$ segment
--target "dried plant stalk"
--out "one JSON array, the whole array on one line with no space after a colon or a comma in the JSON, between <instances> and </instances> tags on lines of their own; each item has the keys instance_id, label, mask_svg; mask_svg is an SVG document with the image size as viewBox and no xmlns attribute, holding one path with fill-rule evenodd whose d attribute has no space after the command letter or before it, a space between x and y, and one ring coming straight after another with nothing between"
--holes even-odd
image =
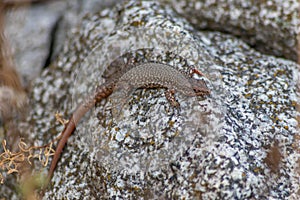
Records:
<instances>
[{"instance_id":1,"label":"dried plant stalk","mask_svg":"<svg viewBox=\"0 0 300 200\"><path fill-rule=\"evenodd\" d=\"M55 151L52 147L54 142L50 142L49 144L42 146L29 146L22 140L24 139L20 139L19 144L18 143L19 148L17 152L11 152L7 147L6 139L2 141L2 147L4 152L0 155L0 167L2 170L7 172L7 174L18 173L22 167L25 161L26 162L31 165L33 163L29 160L33 158L38 158L39 162L44 166L48 166L49 157L54 155ZM0 183L4 182L3 174L0 173Z\"/></svg>"}]
</instances>

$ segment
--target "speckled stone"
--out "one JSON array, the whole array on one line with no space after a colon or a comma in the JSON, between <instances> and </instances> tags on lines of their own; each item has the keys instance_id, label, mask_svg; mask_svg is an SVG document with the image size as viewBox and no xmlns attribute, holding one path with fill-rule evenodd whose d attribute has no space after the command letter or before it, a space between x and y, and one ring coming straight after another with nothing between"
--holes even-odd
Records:
<instances>
[{"instance_id":1,"label":"speckled stone","mask_svg":"<svg viewBox=\"0 0 300 200\"><path fill-rule=\"evenodd\" d=\"M236 199L299 199L298 178L295 167L299 155L294 148L298 113L296 108L299 95L296 91L299 71L295 62L260 54L236 37L216 32L198 32L184 19L180 17L170 8L166 8L155 2L141 2L131 1L115 8L86 16L76 30L72 32L58 60L51 65L35 83L31 98L34 107L29 114L31 125L28 129L31 137L37 144L44 144L64 128L55 123L54 114L57 110L64 112L65 116L70 115L82 98L105 80L101 76L111 62L128 51L137 62L155 61L171 65L176 69L188 71L193 66L207 75L205 79L212 92L211 96L203 99L175 94L181 106L179 110L171 107L165 98L163 89L139 89L133 92L118 116L111 115L116 95L98 103L78 126L76 132L69 140L44 199ZM279 165L268 160L274 155L280 157ZM280 153L269 152L274 146Z\"/></svg>"},{"instance_id":2,"label":"speckled stone","mask_svg":"<svg viewBox=\"0 0 300 200\"><path fill-rule=\"evenodd\" d=\"M239 36L245 41L261 51L271 55L280 56L297 61L297 36L300 31L299 9L300 5L298 0L289 0L285 1L279 0L267 0L263 1L251 0L229 0L172 0L171 3L177 12L183 15L193 24L200 29L217 30L230 33Z\"/></svg>"},{"instance_id":3,"label":"speckled stone","mask_svg":"<svg viewBox=\"0 0 300 200\"><path fill-rule=\"evenodd\" d=\"M83 198L87 196L91 198L144 198L151 199L164 198L243 199L250 198L261 199L268 198L283 199L295 195L297 178L293 168L297 157L292 146L297 124L295 107L297 100L296 90L297 72L297 65L292 62L260 54L236 38L215 32L205 33L197 32L182 19L177 17L170 9L163 9L156 3L149 2L137 3L130 2L121 7L86 17L78 36L85 39L77 43L74 37L72 41L80 50L80 56L68 58L78 61L63 66L74 67L74 63L83 63L80 70L75 70L77 86L72 91L78 96L88 89L82 83L93 85L104 80L98 78L106 66L123 52L132 51L137 60L153 60L172 64L177 68L186 69L182 59L175 60L170 51L186 59L187 63L201 66L201 70L207 74L213 95L205 100L187 99L178 95L181 106L179 113L172 110L163 96L163 90L139 90L134 92L127 105L123 107L119 117L114 118L111 114L111 100L104 101L89 115L90 119L79 125L78 130L71 140L59 166L64 162L64 168L58 167L57 172L53 178L53 187L44 198L61 198L66 197ZM265 161L268 151L275 141L279 143L279 148L283 156L278 171L273 172ZM82 48L82 41L86 46Z\"/></svg>"},{"instance_id":4,"label":"speckled stone","mask_svg":"<svg viewBox=\"0 0 300 200\"><path fill-rule=\"evenodd\" d=\"M43 68L59 54L66 38L67 30L74 28L85 14L91 12L95 12L104 8L113 6L116 2L112 0L85 0L84 2L71 0L60 0L58 1L46 1L31 5L18 7L17 6L13 9L7 10L5 25L5 34L9 42L9 43L16 67L22 78L24 85L28 86L32 80L36 78L41 72Z\"/></svg>"},{"instance_id":5,"label":"speckled stone","mask_svg":"<svg viewBox=\"0 0 300 200\"><path fill-rule=\"evenodd\" d=\"M51 50L51 43L52 31L55 25L66 6L63 1L57 1L55 2L35 5L31 7L30 6L18 7L7 11L5 23L5 35L9 41L9 44L16 68L20 74L25 85L27 86L31 80L39 75L45 65Z\"/></svg>"}]
</instances>

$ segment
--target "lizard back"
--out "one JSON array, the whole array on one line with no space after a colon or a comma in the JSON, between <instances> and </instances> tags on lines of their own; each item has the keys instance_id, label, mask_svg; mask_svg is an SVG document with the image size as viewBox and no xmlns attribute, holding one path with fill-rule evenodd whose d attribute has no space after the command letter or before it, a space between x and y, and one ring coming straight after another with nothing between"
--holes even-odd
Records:
<instances>
[{"instance_id":1,"label":"lizard back","mask_svg":"<svg viewBox=\"0 0 300 200\"><path fill-rule=\"evenodd\" d=\"M136 88L146 87L147 88L161 87L175 90L184 94L189 94L193 93L193 88L191 82L188 80L192 78L176 69L168 65L159 63L150 62L146 63L140 64L129 70L122 75L118 80L117 87L123 87L123 84L129 84L129 86ZM206 89L208 88L203 88Z\"/></svg>"}]
</instances>

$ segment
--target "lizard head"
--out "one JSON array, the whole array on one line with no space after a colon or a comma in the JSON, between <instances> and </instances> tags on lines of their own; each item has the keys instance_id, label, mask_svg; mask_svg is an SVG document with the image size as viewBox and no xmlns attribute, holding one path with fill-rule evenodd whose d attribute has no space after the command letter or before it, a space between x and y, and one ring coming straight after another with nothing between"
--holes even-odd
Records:
<instances>
[{"instance_id":1,"label":"lizard head","mask_svg":"<svg viewBox=\"0 0 300 200\"><path fill-rule=\"evenodd\" d=\"M200 96L209 95L211 93L204 80L200 80L192 78L190 78L189 81L193 90L194 94L193 96Z\"/></svg>"}]
</instances>

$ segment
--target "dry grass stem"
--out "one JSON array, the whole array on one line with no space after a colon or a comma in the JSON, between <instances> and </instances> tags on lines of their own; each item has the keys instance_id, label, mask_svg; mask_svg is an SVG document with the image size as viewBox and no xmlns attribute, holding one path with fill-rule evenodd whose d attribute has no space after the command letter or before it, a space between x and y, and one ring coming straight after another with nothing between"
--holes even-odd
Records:
<instances>
[{"instance_id":1,"label":"dry grass stem","mask_svg":"<svg viewBox=\"0 0 300 200\"><path fill-rule=\"evenodd\" d=\"M25 162L30 163L28 164L32 165L31 159L38 158L39 162L44 166L48 166L49 157L54 155L55 151L52 147L53 143L54 142L50 142L49 144L42 146L34 146L28 147L28 145L22 140L24 139L20 139L18 146L19 147L19 151L15 152L11 152L7 147L6 140L2 141L3 152L0 156L0 167L2 170L7 172L7 174L18 173L24 163ZM4 183L4 177L2 173L0 173L0 183Z\"/></svg>"}]
</instances>

